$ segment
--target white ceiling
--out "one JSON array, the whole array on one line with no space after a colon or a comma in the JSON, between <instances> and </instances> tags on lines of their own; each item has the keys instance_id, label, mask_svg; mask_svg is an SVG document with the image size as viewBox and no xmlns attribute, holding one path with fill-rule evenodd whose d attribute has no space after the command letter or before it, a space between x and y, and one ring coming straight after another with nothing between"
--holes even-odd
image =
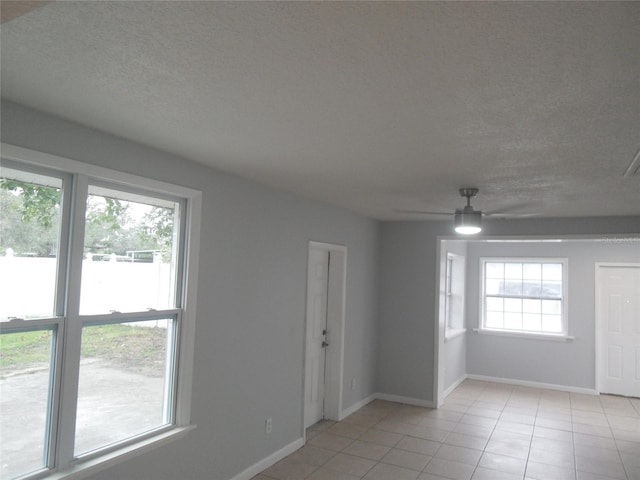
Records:
<instances>
[{"instance_id":1,"label":"white ceiling","mask_svg":"<svg viewBox=\"0 0 640 480\"><path fill-rule=\"evenodd\" d=\"M49 3L1 24L2 97L276 187L334 204L377 219L428 218L398 214L397 210L449 211L464 204L456 190L464 185L481 188L474 207L551 216L640 215L640 175L622 177L640 148L640 2L514 2L350 2L251 2L66 1Z\"/></svg>"}]
</instances>

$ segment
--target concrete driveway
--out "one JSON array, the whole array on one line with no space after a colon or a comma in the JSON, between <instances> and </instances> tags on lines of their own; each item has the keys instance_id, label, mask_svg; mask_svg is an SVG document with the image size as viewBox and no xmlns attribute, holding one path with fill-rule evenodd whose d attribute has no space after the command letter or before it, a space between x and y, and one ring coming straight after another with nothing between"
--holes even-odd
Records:
<instances>
[{"instance_id":1,"label":"concrete driveway","mask_svg":"<svg viewBox=\"0 0 640 480\"><path fill-rule=\"evenodd\" d=\"M82 362L76 431L75 454L81 454L150 430L163 423L163 403L164 379L140 374L124 368L119 368L105 360L92 360ZM38 469L43 465L48 397L49 372L44 369L13 375L0 379L0 479L8 479Z\"/></svg>"}]
</instances>

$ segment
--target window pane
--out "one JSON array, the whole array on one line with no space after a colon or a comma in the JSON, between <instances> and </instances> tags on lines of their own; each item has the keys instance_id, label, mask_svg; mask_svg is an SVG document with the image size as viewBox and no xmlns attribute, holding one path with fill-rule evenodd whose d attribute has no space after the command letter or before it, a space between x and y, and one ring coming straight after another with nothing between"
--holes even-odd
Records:
<instances>
[{"instance_id":1,"label":"window pane","mask_svg":"<svg viewBox=\"0 0 640 480\"><path fill-rule=\"evenodd\" d=\"M86 214L85 241L82 277L80 311L82 315L105 313L112 311L127 312L172 308L176 307L175 288L179 208L177 203L156 198L90 186Z\"/></svg>"},{"instance_id":2,"label":"window pane","mask_svg":"<svg viewBox=\"0 0 640 480\"><path fill-rule=\"evenodd\" d=\"M485 267L486 277L488 280L489 278L496 279L504 279L504 263L487 262Z\"/></svg>"},{"instance_id":3,"label":"window pane","mask_svg":"<svg viewBox=\"0 0 640 480\"><path fill-rule=\"evenodd\" d=\"M518 263L506 263L505 266L505 278L513 280L522 280L522 264Z\"/></svg>"},{"instance_id":4,"label":"window pane","mask_svg":"<svg viewBox=\"0 0 640 480\"><path fill-rule=\"evenodd\" d=\"M503 328L504 325L503 320L503 312L489 311L486 314L485 327L490 328Z\"/></svg>"},{"instance_id":5,"label":"window pane","mask_svg":"<svg viewBox=\"0 0 640 480\"><path fill-rule=\"evenodd\" d=\"M0 453L1 463L0 478L14 478L46 467L45 448L49 419L49 387L51 383L52 343L54 336L52 329L0 334Z\"/></svg>"},{"instance_id":6,"label":"window pane","mask_svg":"<svg viewBox=\"0 0 640 480\"><path fill-rule=\"evenodd\" d=\"M522 314L518 312L519 313L513 312L505 312L504 319L504 328L512 330L522 330Z\"/></svg>"},{"instance_id":7,"label":"window pane","mask_svg":"<svg viewBox=\"0 0 640 480\"><path fill-rule=\"evenodd\" d=\"M562 264L558 263L550 263L542 265L543 280L548 281L556 281L560 282L562 279Z\"/></svg>"},{"instance_id":8,"label":"window pane","mask_svg":"<svg viewBox=\"0 0 640 480\"><path fill-rule=\"evenodd\" d=\"M504 307L504 300L501 298L488 297L487 299L486 297L486 306L487 310L492 311L503 311Z\"/></svg>"},{"instance_id":9,"label":"window pane","mask_svg":"<svg viewBox=\"0 0 640 480\"><path fill-rule=\"evenodd\" d=\"M560 315L542 315L542 328L544 332L553 333L562 333L562 323Z\"/></svg>"},{"instance_id":10,"label":"window pane","mask_svg":"<svg viewBox=\"0 0 640 480\"><path fill-rule=\"evenodd\" d=\"M545 297L560 298L562 297L562 284L559 282L550 282L546 281L543 283L543 287L541 296Z\"/></svg>"},{"instance_id":11,"label":"window pane","mask_svg":"<svg viewBox=\"0 0 640 480\"><path fill-rule=\"evenodd\" d=\"M540 281L525 281L523 284L523 293L522 291L523 296L533 297L537 297L541 296L542 292L542 285Z\"/></svg>"},{"instance_id":12,"label":"window pane","mask_svg":"<svg viewBox=\"0 0 640 480\"><path fill-rule=\"evenodd\" d=\"M503 281L496 279L487 279L485 283L485 294L490 295L497 295L503 293Z\"/></svg>"},{"instance_id":13,"label":"window pane","mask_svg":"<svg viewBox=\"0 0 640 480\"><path fill-rule=\"evenodd\" d=\"M538 284L542 278L542 273L541 264L530 263L526 263L523 267L523 279L527 280L537 281Z\"/></svg>"},{"instance_id":14,"label":"window pane","mask_svg":"<svg viewBox=\"0 0 640 480\"><path fill-rule=\"evenodd\" d=\"M542 300L542 311L544 314L548 314L561 315L561 300Z\"/></svg>"},{"instance_id":15,"label":"window pane","mask_svg":"<svg viewBox=\"0 0 640 480\"><path fill-rule=\"evenodd\" d=\"M541 318L540 314L528 314L524 313L523 316L523 329L529 331L537 331L537 332L541 331Z\"/></svg>"},{"instance_id":16,"label":"window pane","mask_svg":"<svg viewBox=\"0 0 640 480\"><path fill-rule=\"evenodd\" d=\"M505 312L522 312L522 300L518 299L506 298L504 301L504 308Z\"/></svg>"},{"instance_id":17,"label":"window pane","mask_svg":"<svg viewBox=\"0 0 640 480\"><path fill-rule=\"evenodd\" d=\"M1 171L0 184L0 273L0 319L15 317L26 319L55 316L56 270L60 231L62 191L62 179L3 167Z\"/></svg>"},{"instance_id":18,"label":"window pane","mask_svg":"<svg viewBox=\"0 0 640 480\"><path fill-rule=\"evenodd\" d=\"M171 382L171 364L166 360L173 357L173 318L106 325L87 326L83 328L75 445L75 454L78 455L119 442L170 423L169 395Z\"/></svg>"},{"instance_id":19,"label":"window pane","mask_svg":"<svg viewBox=\"0 0 640 480\"><path fill-rule=\"evenodd\" d=\"M503 285L503 292L505 295L516 296L522 296L522 280L506 280Z\"/></svg>"},{"instance_id":20,"label":"window pane","mask_svg":"<svg viewBox=\"0 0 640 480\"><path fill-rule=\"evenodd\" d=\"M525 299L523 301L523 312L528 313L540 313L541 311L541 300Z\"/></svg>"}]
</instances>

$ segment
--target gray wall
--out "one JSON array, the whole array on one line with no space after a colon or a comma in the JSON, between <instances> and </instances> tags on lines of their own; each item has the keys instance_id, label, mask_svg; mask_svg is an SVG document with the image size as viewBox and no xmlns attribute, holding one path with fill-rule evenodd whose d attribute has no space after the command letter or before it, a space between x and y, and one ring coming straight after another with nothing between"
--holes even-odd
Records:
<instances>
[{"instance_id":1,"label":"gray wall","mask_svg":"<svg viewBox=\"0 0 640 480\"><path fill-rule=\"evenodd\" d=\"M383 222L381 236L379 326L378 387L379 392L411 397L420 400L433 401L433 352L435 325L436 273L436 246L437 236L453 236L452 222ZM640 217L607 217L609 218L500 220L485 221L483 236L498 235L550 235L640 233Z\"/></svg>"},{"instance_id":2,"label":"gray wall","mask_svg":"<svg viewBox=\"0 0 640 480\"><path fill-rule=\"evenodd\" d=\"M280 192L182 159L7 102L2 103L2 142L198 189L203 191L203 209L196 336L192 419L199 427L185 438L97 475L95 479L228 479L300 437L302 429L303 354L308 240L314 240L347 245L348 254L344 380L357 379L354 392L345 384L343 407L347 407L376 392L377 290L379 247L379 227L378 223L335 208ZM264 436L264 419L273 418L273 434Z\"/></svg>"},{"instance_id":3,"label":"gray wall","mask_svg":"<svg viewBox=\"0 0 640 480\"><path fill-rule=\"evenodd\" d=\"M467 341L467 369L469 374L473 374L583 388L595 389L595 262L631 262L640 263L640 242L582 241L557 243L486 243L470 242L468 247L467 278L467 319L469 328L477 328L479 323L480 301L480 257L556 257L568 259L568 321L569 335L577 337L569 342L484 335L469 331Z\"/></svg>"}]
</instances>

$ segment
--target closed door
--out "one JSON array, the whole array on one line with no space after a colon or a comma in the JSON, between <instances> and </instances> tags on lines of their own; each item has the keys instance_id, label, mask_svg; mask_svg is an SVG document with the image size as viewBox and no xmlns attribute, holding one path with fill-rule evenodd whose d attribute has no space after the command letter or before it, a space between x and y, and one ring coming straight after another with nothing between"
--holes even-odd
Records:
<instances>
[{"instance_id":1,"label":"closed door","mask_svg":"<svg viewBox=\"0 0 640 480\"><path fill-rule=\"evenodd\" d=\"M640 397L640 266L600 266L598 273L598 354L599 388L600 392L635 397Z\"/></svg>"},{"instance_id":2,"label":"closed door","mask_svg":"<svg viewBox=\"0 0 640 480\"><path fill-rule=\"evenodd\" d=\"M305 387L305 428L311 426L324 418L325 368L326 360L328 273L330 253L326 250L310 249L309 256L307 294L306 358Z\"/></svg>"}]
</instances>

